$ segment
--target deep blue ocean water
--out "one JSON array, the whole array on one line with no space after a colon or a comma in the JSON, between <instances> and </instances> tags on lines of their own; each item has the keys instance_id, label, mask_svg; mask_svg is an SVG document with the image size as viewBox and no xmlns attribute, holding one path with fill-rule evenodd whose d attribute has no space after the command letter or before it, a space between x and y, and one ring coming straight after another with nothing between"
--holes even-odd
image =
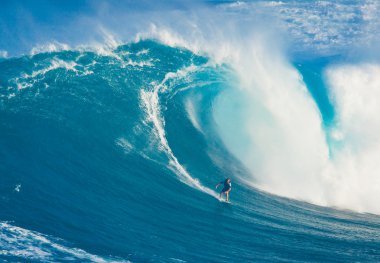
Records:
<instances>
[{"instance_id":1,"label":"deep blue ocean water","mask_svg":"<svg viewBox=\"0 0 380 263\"><path fill-rule=\"evenodd\" d=\"M267 190L262 182L239 157L241 152L248 154L245 129L250 125L236 126L244 116L240 114L247 102L238 95L239 74L229 63L214 63L213 58L204 53L169 45L153 39L126 42L111 48L106 53L84 48L79 49L41 51L32 54L0 59L0 262L60 262L64 261L87 262L380 262L380 218L372 206L352 206L336 185L333 192L326 190L326 203L303 198L286 198L294 196ZM289 63L299 76L315 107L320 117L322 130L326 131L326 141L330 152L339 155L339 149L345 144L329 133L341 125L340 106L329 92L328 66L341 63L342 59L330 54L305 57L298 51ZM219 202L215 184L228 177L232 179L231 203ZM262 114L277 116L269 105ZM231 138L225 138L230 135L238 150L230 150ZM265 94L256 101L265 104ZM277 137L268 148L281 142ZM300 108L297 112L309 112L309 108ZM353 196L357 190L350 184ZM299 179L289 178L295 185ZM274 157L273 166L280 165ZM259 116L258 112L252 112L252 116ZM231 129L221 133L222 128ZM346 186L342 180L338 185ZM274 128L268 124L267 130ZM285 170L283 176L290 175Z\"/></svg>"},{"instance_id":2,"label":"deep blue ocean water","mask_svg":"<svg viewBox=\"0 0 380 263\"><path fill-rule=\"evenodd\" d=\"M118 58L100 56L92 52L67 51L41 54L5 60L0 63L1 81L1 187L1 240L2 252L2 260L17 261L27 258L50 261L73 260L91 261L90 253L106 260L129 260L133 262L217 262L282 261L308 262L313 261L379 261L379 217L334 210L274 196L247 186L238 179L248 172L225 148L213 129L212 108L214 99L222 91L229 88L228 68L207 66L208 59L183 49L168 47L152 41L144 41L121 46L114 51ZM140 98L143 92L151 92L168 74L190 66L196 69L182 77L177 74L167 81L165 90L158 93L160 104L160 120L164 125L168 144L178 160L187 171L204 185L211 188L219 181L228 176L232 178L231 204L220 202L216 199L181 182L174 168L169 166L170 158L163 147L154 125L149 119ZM185 110L188 99L196 99L199 106L198 114L204 133L194 128ZM212 161L210 155L217 155L221 162ZM303 75L309 80L315 83L311 73ZM16 88L31 84L32 88ZM76 247L85 250L76 253Z\"/></svg>"}]
</instances>

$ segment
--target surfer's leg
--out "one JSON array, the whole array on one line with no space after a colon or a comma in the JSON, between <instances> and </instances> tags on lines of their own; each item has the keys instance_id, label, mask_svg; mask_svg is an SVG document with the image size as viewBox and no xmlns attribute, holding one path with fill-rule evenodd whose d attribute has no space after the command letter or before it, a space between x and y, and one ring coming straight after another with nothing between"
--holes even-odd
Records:
<instances>
[{"instance_id":1,"label":"surfer's leg","mask_svg":"<svg viewBox=\"0 0 380 263\"><path fill-rule=\"evenodd\" d=\"M228 203L229 199L229 191L227 191L226 194L226 200Z\"/></svg>"}]
</instances>

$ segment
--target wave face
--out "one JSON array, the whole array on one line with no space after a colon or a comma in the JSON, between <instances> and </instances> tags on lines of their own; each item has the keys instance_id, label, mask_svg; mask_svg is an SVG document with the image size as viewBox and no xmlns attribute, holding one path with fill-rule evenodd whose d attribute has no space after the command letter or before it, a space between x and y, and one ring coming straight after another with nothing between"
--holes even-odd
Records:
<instances>
[{"instance_id":1,"label":"wave face","mask_svg":"<svg viewBox=\"0 0 380 263\"><path fill-rule=\"evenodd\" d=\"M0 63L1 107L1 220L0 258L15 261L29 260L48 261L74 260L79 261L133 261L179 262L184 261L231 262L292 260L297 261L315 261L337 257L344 261L354 258L364 261L379 260L378 218L371 215L339 211L270 195L252 188L246 181L252 174L225 141L230 131L235 132L237 145L244 144L245 136L236 124L242 120L238 110L246 104L240 102L235 116L228 104L242 99L234 86L237 74L229 66L213 64L207 57L197 55L188 50L166 46L153 41L141 41L119 46L106 54L87 51L65 51L39 54L4 60ZM232 205L220 203L213 189L215 183L229 176L233 179ZM329 73L332 80L356 68L342 68ZM311 111L316 109L306 104L312 97L294 94L297 100ZM340 81L334 80L336 87L335 92L345 92L339 86ZM338 102L345 112L346 99ZM224 127L220 120L228 120L230 127ZM256 113L255 104L247 104ZM299 75L289 76L290 82Z\"/></svg>"},{"instance_id":2,"label":"wave face","mask_svg":"<svg viewBox=\"0 0 380 263\"><path fill-rule=\"evenodd\" d=\"M144 9L140 15L137 4L132 15L121 8L107 18L107 4L101 5L103 12L98 18L73 20L66 26L87 35L91 31L85 21L92 25L110 20L108 27L123 23L124 11L131 28L136 27L135 41L120 41L104 27L100 28L105 43L78 47L57 41L34 47L28 55L8 58L15 52L0 49L0 261L13 262L25 261L52 262L72 261L85 262L323 262L380 262L379 162L380 144L379 100L380 70L376 52L379 4L375 1L271 1L186 3L191 7L178 7L173 3ZM232 179L231 203L220 202L216 184L227 177ZM84 25L88 31L79 30Z\"/></svg>"}]
</instances>

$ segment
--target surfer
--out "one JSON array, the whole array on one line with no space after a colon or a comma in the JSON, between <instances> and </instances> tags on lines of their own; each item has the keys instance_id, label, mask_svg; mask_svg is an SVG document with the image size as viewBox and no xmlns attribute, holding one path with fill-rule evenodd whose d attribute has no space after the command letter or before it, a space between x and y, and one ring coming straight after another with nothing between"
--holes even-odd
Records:
<instances>
[{"instance_id":1,"label":"surfer","mask_svg":"<svg viewBox=\"0 0 380 263\"><path fill-rule=\"evenodd\" d=\"M229 199L229 193L231 190L231 179L229 178L225 179L224 181L220 182L216 185L216 187L217 189L219 185L223 184L224 186L220 193L220 199L222 198L222 194L225 194L226 196L226 200L228 203Z\"/></svg>"}]
</instances>

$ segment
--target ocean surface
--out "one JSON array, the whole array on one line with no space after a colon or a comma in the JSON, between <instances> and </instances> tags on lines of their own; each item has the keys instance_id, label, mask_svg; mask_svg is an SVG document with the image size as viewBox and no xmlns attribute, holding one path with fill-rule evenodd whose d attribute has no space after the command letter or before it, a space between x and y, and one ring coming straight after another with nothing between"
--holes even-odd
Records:
<instances>
[{"instance_id":1,"label":"ocean surface","mask_svg":"<svg viewBox=\"0 0 380 263\"><path fill-rule=\"evenodd\" d=\"M105 36L104 44L75 46L58 42L32 48L31 52L10 55L4 50L0 59L0 262L352 262L380 262L380 162L380 120L380 65L376 57L376 41L378 5L376 1L288 1L210 2L200 8L196 19L186 11L175 9L173 17L186 16L196 20L195 24L174 26L152 25L133 39L122 41L102 29ZM221 202L215 185L229 176L232 180L231 203ZM266 23L272 19L277 21L269 31Z\"/></svg>"}]
</instances>

